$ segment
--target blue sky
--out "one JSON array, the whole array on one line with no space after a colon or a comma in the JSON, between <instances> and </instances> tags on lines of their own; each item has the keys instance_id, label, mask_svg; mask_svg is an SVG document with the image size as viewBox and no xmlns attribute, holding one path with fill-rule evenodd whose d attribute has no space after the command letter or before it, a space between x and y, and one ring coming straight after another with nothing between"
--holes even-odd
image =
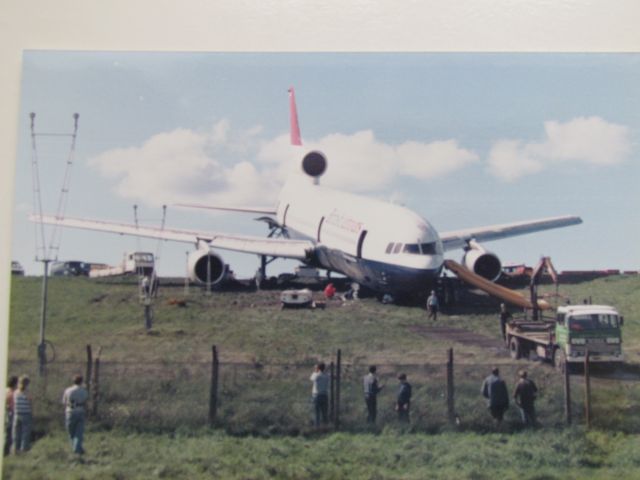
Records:
<instances>
[{"instance_id":1,"label":"blue sky","mask_svg":"<svg viewBox=\"0 0 640 480\"><path fill-rule=\"evenodd\" d=\"M20 261L31 275L42 271L35 261L34 227L25 220L32 205L28 114L34 110L38 132L71 131L73 112L80 112L80 125L67 216L131 221L133 204L139 204L139 218L159 225L162 205L182 201L209 203L272 204L287 173L288 86L295 85L303 140L311 148L321 148L330 158L325 184L406 204L442 231L566 214L581 215L584 225L486 244L506 263L535 263L541 254L551 256L558 269L639 269L637 209L640 205L638 147L640 128L640 55L625 54L262 54L30 52L24 54L12 257ZM59 258L116 263L124 251L142 249L156 252L158 242L73 230L64 231ZM267 233L250 215L214 215L169 207L168 226L258 234ZM68 149L67 139L41 138L38 143L45 210L55 211ZM188 245L164 243L159 266L160 275L183 274ZM259 261L254 256L220 252L240 276L252 275ZM291 267L283 263L271 272Z\"/></svg>"}]
</instances>

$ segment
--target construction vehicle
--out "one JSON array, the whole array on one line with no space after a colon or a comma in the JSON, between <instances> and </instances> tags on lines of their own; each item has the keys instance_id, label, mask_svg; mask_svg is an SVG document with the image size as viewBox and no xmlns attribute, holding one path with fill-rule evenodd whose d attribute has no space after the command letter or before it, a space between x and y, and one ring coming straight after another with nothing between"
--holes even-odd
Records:
<instances>
[{"instance_id":1,"label":"construction vehicle","mask_svg":"<svg viewBox=\"0 0 640 480\"><path fill-rule=\"evenodd\" d=\"M614 307L603 305L566 305L557 307L554 318L545 317L539 307L537 287L543 274L550 274L556 287L556 297L558 297L558 276L548 257L543 257L532 273L530 285L531 305L531 319L527 318L527 311L523 318L510 320L506 326L506 340L512 359L535 356L553 363L558 369L563 370L573 364L582 363L588 349L590 361L596 363L618 363L623 362L621 330L623 319Z\"/></svg>"},{"instance_id":2,"label":"construction vehicle","mask_svg":"<svg viewBox=\"0 0 640 480\"><path fill-rule=\"evenodd\" d=\"M506 338L512 359L530 357L534 353L539 358L548 360L561 370L570 365L584 362L585 354L588 349L590 361L596 363L623 363L621 327L625 321L613 306L588 305L569 305L557 307L556 319L522 320L513 320L506 325Z\"/></svg>"}]
</instances>

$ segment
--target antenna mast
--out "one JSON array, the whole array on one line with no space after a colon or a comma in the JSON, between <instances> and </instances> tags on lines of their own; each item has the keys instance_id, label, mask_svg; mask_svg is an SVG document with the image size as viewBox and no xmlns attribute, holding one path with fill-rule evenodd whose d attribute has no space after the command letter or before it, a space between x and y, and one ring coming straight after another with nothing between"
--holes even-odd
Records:
<instances>
[{"instance_id":1,"label":"antenna mast","mask_svg":"<svg viewBox=\"0 0 640 480\"><path fill-rule=\"evenodd\" d=\"M35 133L35 113L30 112L32 182L33 192L33 207L36 212L38 220L35 225L36 260L43 263L42 303L40 329L40 340L37 348L39 363L39 373L43 376L46 372L47 356L46 349L48 343L53 353L53 345L45 339L45 331L47 315L48 285L49 264L52 260L57 260L61 239L61 229L58 225L54 225L48 247L47 248L43 218L42 197L39 168L37 142L37 137L71 137L71 145L66 164L61 191L56 212L56 219L64 218L68 197L71 171L75 155L75 147L77 135L79 114L73 113L74 124L73 133Z\"/></svg>"}]
</instances>

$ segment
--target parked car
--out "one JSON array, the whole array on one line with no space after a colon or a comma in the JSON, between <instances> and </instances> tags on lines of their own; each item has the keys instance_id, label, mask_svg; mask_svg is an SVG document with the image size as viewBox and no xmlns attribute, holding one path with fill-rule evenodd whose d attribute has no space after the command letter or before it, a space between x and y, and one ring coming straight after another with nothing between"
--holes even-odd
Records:
<instances>
[{"instance_id":1,"label":"parked car","mask_svg":"<svg viewBox=\"0 0 640 480\"><path fill-rule=\"evenodd\" d=\"M20 276L24 275L24 270L20 263L17 261L12 261L11 264L11 271L12 275L16 275Z\"/></svg>"},{"instance_id":2,"label":"parked car","mask_svg":"<svg viewBox=\"0 0 640 480\"><path fill-rule=\"evenodd\" d=\"M91 268L90 264L85 262L79 261L62 261L53 263L51 267L51 276L88 276Z\"/></svg>"}]
</instances>

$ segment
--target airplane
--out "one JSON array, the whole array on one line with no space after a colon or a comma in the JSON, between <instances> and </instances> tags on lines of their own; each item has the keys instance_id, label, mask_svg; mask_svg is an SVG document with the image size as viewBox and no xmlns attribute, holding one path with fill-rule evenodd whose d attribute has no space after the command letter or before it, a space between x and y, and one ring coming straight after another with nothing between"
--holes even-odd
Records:
<instances>
[{"instance_id":1,"label":"airplane","mask_svg":"<svg viewBox=\"0 0 640 480\"><path fill-rule=\"evenodd\" d=\"M190 243L197 247L188 255L188 266L191 279L198 283L214 285L222 281L225 275L225 263L217 250L227 250L255 254L265 257L296 259L307 265L343 274L352 280L381 294L387 294L395 298L426 295L435 283L443 268L445 251L463 248L462 264L472 272L491 281L497 281L503 265L497 255L485 249L482 242L583 223L578 216L563 216L444 232L440 233L423 217L406 207L322 186L319 181L327 168L328 160L322 152L313 150L301 156L301 172L291 175L281 190L276 206L255 207L216 206L193 204L178 204L184 207L262 214L272 229L269 238L255 236L144 226L95 220L39 215L31 215L30 220L61 226ZM291 144L299 150L302 146L294 89L290 87L289 91L290 131Z\"/></svg>"}]
</instances>

